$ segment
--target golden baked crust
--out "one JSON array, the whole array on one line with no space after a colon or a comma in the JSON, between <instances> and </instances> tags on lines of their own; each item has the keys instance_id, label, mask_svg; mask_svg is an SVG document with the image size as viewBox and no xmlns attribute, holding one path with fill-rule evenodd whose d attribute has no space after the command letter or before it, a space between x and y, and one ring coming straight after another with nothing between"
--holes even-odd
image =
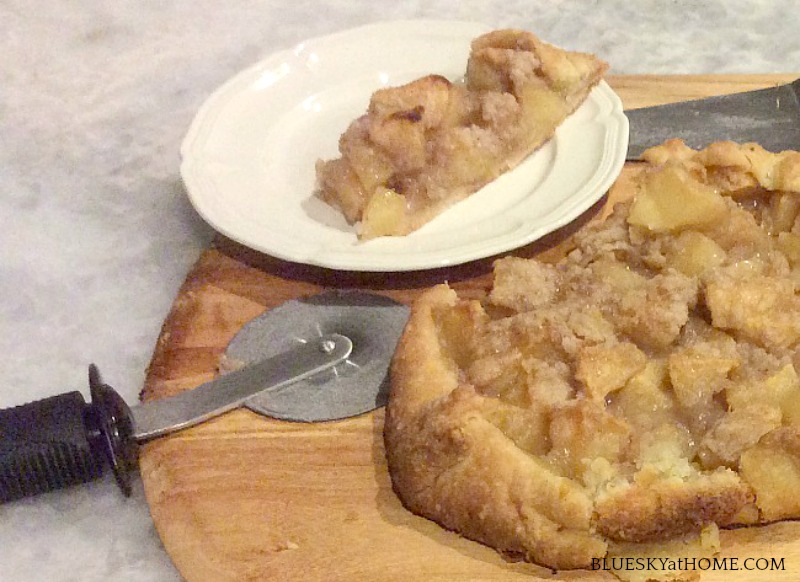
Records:
<instances>
[{"instance_id":1,"label":"golden baked crust","mask_svg":"<svg viewBox=\"0 0 800 582\"><path fill-rule=\"evenodd\" d=\"M515 30L498 30L473 40L464 83L453 83L438 75L427 76L402 86L378 90L372 95L367 113L353 122L339 140L340 158L316 163L319 197L340 210L351 224L361 221L359 236L364 239L379 236L408 234L516 165L551 138L557 126L585 100L608 66L589 54L565 51L542 42L531 33Z\"/></svg>"},{"instance_id":2,"label":"golden baked crust","mask_svg":"<svg viewBox=\"0 0 800 582\"><path fill-rule=\"evenodd\" d=\"M575 248L557 265L510 257L495 262L492 291L482 300L462 299L445 284L427 291L416 301L393 360L385 429L386 450L394 489L408 508L470 538L552 568L585 568L613 547L631 547L693 534L709 527L756 524L800 516L800 381L796 371L800 354L800 152L772 154L753 144L717 143L699 152L673 140L645 153L650 165L635 178L635 199L618 205L607 221L590 225L575 236Z\"/></svg>"}]
</instances>

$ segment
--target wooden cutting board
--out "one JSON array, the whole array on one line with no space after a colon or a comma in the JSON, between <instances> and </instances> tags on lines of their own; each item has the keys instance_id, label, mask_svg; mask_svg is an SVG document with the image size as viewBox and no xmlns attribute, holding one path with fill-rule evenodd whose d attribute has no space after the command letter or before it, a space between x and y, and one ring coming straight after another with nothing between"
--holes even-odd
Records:
<instances>
[{"instance_id":1,"label":"wooden cutting board","mask_svg":"<svg viewBox=\"0 0 800 582\"><path fill-rule=\"evenodd\" d=\"M314 424L290 423L267 418L239 409L194 428L146 444L141 452L140 469L152 517L166 549L187 582L210 582L272 580L312 582L341 580L351 582L495 580L499 581L578 580L596 581L615 580L610 574L598 571L555 572L529 564L507 562L491 549L465 539L405 510L393 493L383 452L383 410L344 421ZM225 346L245 322L282 302L329 288L360 288L372 290L408 303L424 288L447 280L463 294L482 294L490 282L491 259L445 269L407 273L375 274L345 273L287 263L246 249L219 236L191 270L164 324L146 378L142 399L155 399L186 390L212 378ZM785 523L762 528L722 532L723 557L738 557L740 568L749 556L783 559L783 571L706 571L702 581L751 582L768 578L771 582L800 580L800 523ZM792 81L797 75L749 75L745 76L618 76L607 79L629 108L765 87ZM573 225L513 253L526 256L556 257L573 230L602 214L619 194L613 192Z\"/></svg>"}]
</instances>

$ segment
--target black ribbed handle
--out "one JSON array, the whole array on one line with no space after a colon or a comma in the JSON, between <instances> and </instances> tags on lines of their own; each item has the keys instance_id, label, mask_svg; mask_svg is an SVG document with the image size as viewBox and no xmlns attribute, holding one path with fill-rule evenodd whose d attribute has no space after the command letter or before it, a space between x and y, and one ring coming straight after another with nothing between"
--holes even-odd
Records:
<instances>
[{"instance_id":1,"label":"black ribbed handle","mask_svg":"<svg viewBox=\"0 0 800 582\"><path fill-rule=\"evenodd\" d=\"M0 411L0 501L4 502L97 479L103 474L104 454L88 439L86 422L87 406L82 395L76 391L24 405Z\"/></svg>"},{"instance_id":2,"label":"black ribbed handle","mask_svg":"<svg viewBox=\"0 0 800 582\"><path fill-rule=\"evenodd\" d=\"M106 463L111 464L119 485L126 495L130 494L130 472L136 461L136 444L133 438L133 425L128 407L114 390L101 382L96 367L90 367L90 387L92 402L87 404L80 392L74 391L0 411L0 503L92 481L102 476Z\"/></svg>"}]
</instances>

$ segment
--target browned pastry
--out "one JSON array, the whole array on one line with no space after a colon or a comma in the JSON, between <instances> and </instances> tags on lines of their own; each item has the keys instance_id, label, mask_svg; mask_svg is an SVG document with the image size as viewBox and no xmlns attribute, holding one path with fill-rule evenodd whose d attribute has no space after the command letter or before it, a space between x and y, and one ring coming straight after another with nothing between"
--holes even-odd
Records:
<instances>
[{"instance_id":1,"label":"browned pastry","mask_svg":"<svg viewBox=\"0 0 800 582\"><path fill-rule=\"evenodd\" d=\"M772 154L753 144L718 143L696 152L676 139L645 153L649 166L636 177L634 200L619 204L606 221L591 224L576 235L574 249L556 265L512 257L495 262L493 289L483 300L462 299L445 284L425 292L416 303L393 360L384 440L394 489L408 509L500 551L554 568L585 568L608 553L734 525L751 525L800 516L800 348L800 152Z\"/></svg>"},{"instance_id":2,"label":"browned pastry","mask_svg":"<svg viewBox=\"0 0 800 582\"><path fill-rule=\"evenodd\" d=\"M318 195L325 201L340 210L351 224L360 222L359 236L363 239L387 235L406 235L515 166L552 137L557 126L585 100L593 86L599 82L608 65L591 55L566 51L540 41L531 33L514 30L499 30L473 40L464 83L452 83L442 76L430 75L399 87L381 89L373 94L366 114L353 122L339 140L340 158L317 162Z\"/></svg>"}]
</instances>

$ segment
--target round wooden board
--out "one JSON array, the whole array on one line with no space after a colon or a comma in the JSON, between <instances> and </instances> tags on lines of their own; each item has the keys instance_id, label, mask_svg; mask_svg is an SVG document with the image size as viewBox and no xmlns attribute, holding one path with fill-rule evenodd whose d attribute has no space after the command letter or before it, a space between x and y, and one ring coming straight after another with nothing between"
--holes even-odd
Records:
<instances>
[{"instance_id":1,"label":"round wooden board","mask_svg":"<svg viewBox=\"0 0 800 582\"><path fill-rule=\"evenodd\" d=\"M140 470L154 522L168 553L187 582L273 580L315 582L341 580L351 582L371 581L556 580L615 580L610 573L599 571L554 572L531 564L508 562L491 549L465 539L405 510L392 491L384 456L382 410L343 421L313 424L282 422L240 409L198 426L145 444L140 454ZM283 262L247 249L221 237L199 259L181 289L158 340L142 394L144 400L160 398L192 388L213 377L228 342L247 321L289 299L314 294L326 288L359 288L381 293L407 303L428 286L447 281L464 296L481 296L490 284L491 259L439 270L388 274L340 272ZM800 580L800 523L783 523L768 527L722 532L723 557L762 557L783 559L784 571L706 571L702 581ZM764 87L794 80L794 75L751 75L747 76L613 77L608 79L628 108ZM601 217L614 201L625 197L625 180L636 167L628 165L614 191L572 225L513 253L555 260L568 248L570 235L588 221Z\"/></svg>"}]
</instances>

